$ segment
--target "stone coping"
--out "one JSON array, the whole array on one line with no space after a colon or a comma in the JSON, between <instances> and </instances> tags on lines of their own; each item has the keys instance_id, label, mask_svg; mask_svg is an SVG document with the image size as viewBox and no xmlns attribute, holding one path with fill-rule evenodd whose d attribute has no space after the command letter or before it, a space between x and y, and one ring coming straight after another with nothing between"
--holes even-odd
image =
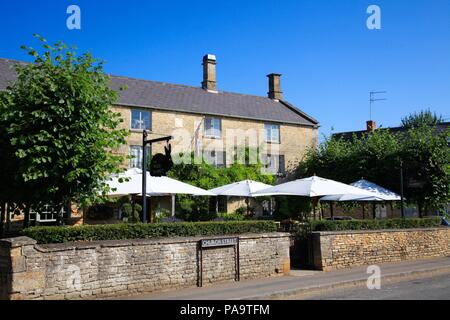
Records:
<instances>
[{"instance_id":1,"label":"stone coping","mask_svg":"<svg viewBox=\"0 0 450 320\"><path fill-rule=\"evenodd\" d=\"M13 248L22 247L20 246L29 245L34 245L38 242L37 241L31 238L23 236L18 237L1 239L0 240L0 247Z\"/></svg>"},{"instance_id":2,"label":"stone coping","mask_svg":"<svg viewBox=\"0 0 450 320\"><path fill-rule=\"evenodd\" d=\"M416 228L394 229L390 229L368 230L354 230L332 231L315 231L311 233L313 234L326 235L332 235L353 234L364 234L394 232L408 232L421 231L425 231L429 232L439 230L450 230L450 227L447 227L443 226L443 227L421 228Z\"/></svg>"},{"instance_id":3,"label":"stone coping","mask_svg":"<svg viewBox=\"0 0 450 320\"><path fill-rule=\"evenodd\" d=\"M142 239L111 240L74 242L50 244L36 244L36 241L27 237L20 237L0 240L0 246L3 242L7 244L14 243L15 247L23 245L34 245L35 249L40 252L53 252L75 250L84 250L101 248L116 247L141 246L147 245L170 244L193 243L197 242L203 239L215 239L237 237L241 240L268 238L275 238L290 237L290 233L275 232L271 233L266 233L256 234L258 233L229 235L213 236L178 237L170 237Z\"/></svg>"}]
</instances>

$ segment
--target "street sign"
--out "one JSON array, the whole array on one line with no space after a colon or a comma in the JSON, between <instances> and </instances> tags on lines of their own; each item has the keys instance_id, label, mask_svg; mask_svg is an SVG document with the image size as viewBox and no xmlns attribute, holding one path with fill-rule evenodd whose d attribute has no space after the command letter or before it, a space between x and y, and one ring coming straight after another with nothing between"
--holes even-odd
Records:
<instances>
[{"instance_id":1,"label":"street sign","mask_svg":"<svg viewBox=\"0 0 450 320\"><path fill-rule=\"evenodd\" d=\"M237 237L233 237L235 238L225 238L213 239L209 239L201 240L201 246L202 248L221 247L230 246L234 246L238 244L239 240Z\"/></svg>"}]
</instances>

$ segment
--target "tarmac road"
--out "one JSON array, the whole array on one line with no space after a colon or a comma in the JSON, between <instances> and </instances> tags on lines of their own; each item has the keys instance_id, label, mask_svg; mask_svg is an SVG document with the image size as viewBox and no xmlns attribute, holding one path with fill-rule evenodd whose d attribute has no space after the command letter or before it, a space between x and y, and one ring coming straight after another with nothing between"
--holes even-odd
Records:
<instances>
[{"instance_id":1,"label":"tarmac road","mask_svg":"<svg viewBox=\"0 0 450 320\"><path fill-rule=\"evenodd\" d=\"M397 281L398 282L389 281L386 283L381 282L381 290L370 290L365 286L359 286L351 288L330 290L323 292L313 296L302 295L289 297L289 299L331 300L450 300L450 273L429 277L419 278Z\"/></svg>"}]
</instances>

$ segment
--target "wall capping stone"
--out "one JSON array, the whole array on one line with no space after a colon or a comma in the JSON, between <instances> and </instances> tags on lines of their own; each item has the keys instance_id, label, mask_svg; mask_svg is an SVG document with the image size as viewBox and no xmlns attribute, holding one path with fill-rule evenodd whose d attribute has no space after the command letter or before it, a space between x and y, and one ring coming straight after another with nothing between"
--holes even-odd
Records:
<instances>
[{"instance_id":1,"label":"wall capping stone","mask_svg":"<svg viewBox=\"0 0 450 320\"><path fill-rule=\"evenodd\" d=\"M252 239L290 237L290 233L276 232L271 233L249 234L218 236L207 236L185 237L163 237L159 238L137 239L112 240L96 241L88 241L48 244L37 244L32 238L27 238L34 241L35 248L41 252L55 252L71 250L83 250L101 248L125 247L130 246L140 246L164 244L173 244L192 243L197 242L203 239L215 239L235 237L239 237L241 240L246 239Z\"/></svg>"},{"instance_id":2,"label":"wall capping stone","mask_svg":"<svg viewBox=\"0 0 450 320\"><path fill-rule=\"evenodd\" d=\"M326 235L357 234L379 233L400 232L411 232L420 231L429 232L433 232L437 230L449 230L450 228L450 227L448 227L442 226L444 227L424 228L418 228L396 229L391 229L369 230L356 230L334 231L315 231L311 233L315 234Z\"/></svg>"},{"instance_id":3,"label":"wall capping stone","mask_svg":"<svg viewBox=\"0 0 450 320\"><path fill-rule=\"evenodd\" d=\"M12 248L20 247L26 245L34 245L37 243L36 240L23 236L19 236L21 237L10 238L0 239L0 245L1 247Z\"/></svg>"}]
</instances>

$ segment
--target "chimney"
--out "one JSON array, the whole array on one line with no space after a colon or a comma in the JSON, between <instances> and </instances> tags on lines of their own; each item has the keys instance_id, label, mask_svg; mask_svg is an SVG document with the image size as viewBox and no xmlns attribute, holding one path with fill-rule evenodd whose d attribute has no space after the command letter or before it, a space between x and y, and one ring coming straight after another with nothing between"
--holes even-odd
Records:
<instances>
[{"instance_id":1,"label":"chimney","mask_svg":"<svg viewBox=\"0 0 450 320\"><path fill-rule=\"evenodd\" d=\"M268 97L271 99L277 100L281 100L283 99L282 94L280 80L281 74L277 74L273 73L266 76L269 78L269 88Z\"/></svg>"},{"instance_id":2,"label":"chimney","mask_svg":"<svg viewBox=\"0 0 450 320\"><path fill-rule=\"evenodd\" d=\"M216 56L211 54L208 54L203 57L203 78L202 87L203 89L208 91L217 92L216 75Z\"/></svg>"},{"instance_id":3,"label":"chimney","mask_svg":"<svg viewBox=\"0 0 450 320\"><path fill-rule=\"evenodd\" d=\"M366 122L367 128L367 132L374 132L376 129L376 122L372 120L370 120Z\"/></svg>"}]
</instances>

